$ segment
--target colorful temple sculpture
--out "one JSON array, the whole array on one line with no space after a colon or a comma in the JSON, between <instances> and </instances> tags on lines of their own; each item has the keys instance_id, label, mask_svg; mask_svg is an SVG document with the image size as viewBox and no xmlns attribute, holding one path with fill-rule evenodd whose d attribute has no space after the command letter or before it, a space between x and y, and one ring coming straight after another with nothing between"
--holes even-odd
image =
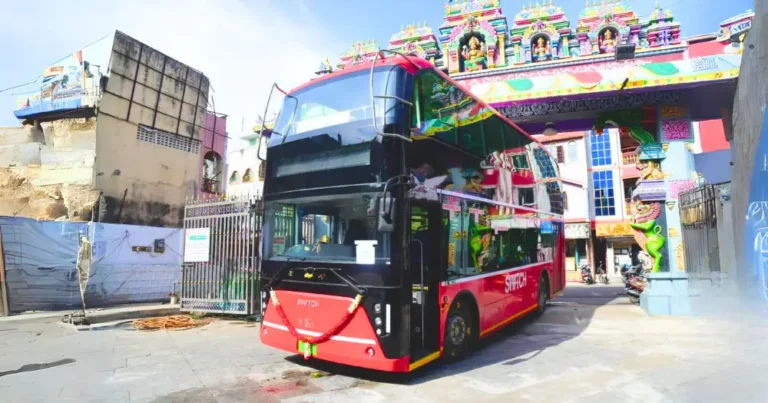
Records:
<instances>
[{"instance_id":1,"label":"colorful temple sculpture","mask_svg":"<svg viewBox=\"0 0 768 403\"><path fill-rule=\"evenodd\" d=\"M400 31L391 37L389 47L390 50L397 51L406 54L414 55L430 61L434 64L436 59L440 59L442 55L437 39L431 28L429 28L426 23L420 24L413 24L406 27L401 27Z\"/></svg>"},{"instance_id":2,"label":"colorful temple sculpture","mask_svg":"<svg viewBox=\"0 0 768 403\"><path fill-rule=\"evenodd\" d=\"M340 62L335 66L339 69L342 69L372 60L380 49L375 40L370 39L362 42L353 42L347 52L340 57Z\"/></svg>"},{"instance_id":3,"label":"colorful temple sculpture","mask_svg":"<svg viewBox=\"0 0 768 403\"><path fill-rule=\"evenodd\" d=\"M510 39L513 50L513 56L514 64L541 62L571 57L572 53L570 49L572 36L569 22L562 9L551 2L544 6L537 3L534 7L528 7L524 5L522 11L515 16L511 30Z\"/></svg>"},{"instance_id":4,"label":"colorful temple sculpture","mask_svg":"<svg viewBox=\"0 0 768 403\"><path fill-rule=\"evenodd\" d=\"M650 314L688 314L687 275L677 194L698 184L693 159L696 122L729 118L745 40L755 14L749 11L724 21L709 34L685 37L671 10L656 4L647 17L642 17L632 8L630 0L589 0L576 18L569 18L556 0L531 1L521 7L509 24L502 10L502 0L448 0L444 7L443 21L436 35L426 23L404 26L391 37L388 48L427 59L483 101L500 111L528 132L555 139L559 133L578 137L585 148L584 188L591 199L586 212L566 234L588 242L589 263L595 268L601 260L607 263L609 271L616 269L606 245L628 242L640 247L650 258L649 286L640 303ZM373 40L353 44L334 68L343 69L374 57L379 49ZM482 119L483 110L466 115L451 113L456 120ZM498 154L496 161L514 159L515 149ZM317 69L320 75L334 71L327 60ZM438 126L421 128L425 136L442 129Z\"/></svg>"},{"instance_id":5,"label":"colorful temple sculpture","mask_svg":"<svg viewBox=\"0 0 768 403\"><path fill-rule=\"evenodd\" d=\"M735 16L721 23L721 26L717 41L726 45L726 53L734 53L739 54L743 53L743 45L747 32L752 26L752 22L755 15L753 11L749 11L736 16Z\"/></svg>"},{"instance_id":6,"label":"colorful temple sculpture","mask_svg":"<svg viewBox=\"0 0 768 403\"><path fill-rule=\"evenodd\" d=\"M440 66L451 74L462 72L474 72L489 69L499 68L507 66L506 45L508 41L507 24L506 17L502 14L498 0L479 0L475 1L449 1L445 6L445 15L444 22L440 29L440 42L444 51L444 57Z\"/></svg>"}]
</instances>

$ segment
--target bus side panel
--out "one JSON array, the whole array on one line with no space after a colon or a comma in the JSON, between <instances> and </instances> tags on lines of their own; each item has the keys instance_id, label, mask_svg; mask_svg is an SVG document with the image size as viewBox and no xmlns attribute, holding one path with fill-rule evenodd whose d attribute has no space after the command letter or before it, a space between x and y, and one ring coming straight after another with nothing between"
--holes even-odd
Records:
<instances>
[{"instance_id":1,"label":"bus side panel","mask_svg":"<svg viewBox=\"0 0 768 403\"><path fill-rule=\"evenodd\" d=\"M442 305L440 322L441 346L443 339L448 311L456 298L461 293L468 293L473 296L478 305L480 320L480 336L483 337L532 311L536 308L536 299L538 288L538 281L543 270L547 270L551 275L554 267L553 262L543 262L479 276L441 283L440 300L443 301L447 299L448 303ZM504 295L500 300L496 295Z\"/></svg>"},{"instance_id":2,"label":"bus side panel","mask_svg":"<svg viewBox=\"0 0 768 403\"><path fill-rule=\"evenodd\" d=\"M509 295L507 302L503 308L502 315L487 323L487 326L481 329L481 336L485 336L516 320L531 312L537 308L537 300L539 280L543 271L550 273L554 263L550 261L525 266L509 273L502 277L502 281Z\"/></svg>"}]
</instances>

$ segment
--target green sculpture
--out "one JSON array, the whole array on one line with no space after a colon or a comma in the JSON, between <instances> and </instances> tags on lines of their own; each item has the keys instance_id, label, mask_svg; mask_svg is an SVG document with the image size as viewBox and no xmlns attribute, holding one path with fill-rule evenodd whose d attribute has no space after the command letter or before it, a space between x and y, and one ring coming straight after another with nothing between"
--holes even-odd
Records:
<instances>
[{"instance_id":1,"label":"green sculpture","mask_svg":"<svg viewBox=\"0 0 768 403\"><path fill-rule=\"evenodd\" d=\"M655 143L655 137L642 127L642 122L645 115L642 109L635 109L633 110L627 110L604 113L599 115L595 122L594 129L597 134L602 134L606 127L610 126L618 128L624 132L628 131L631 137L635 139L641 145L651 144Z\"/></svg>"},{"instance_id":2,"label":"green sculpture","mask_svg":"<svg viewBox=\"0 0 768 403\"><path fill-rule=\"evenodd\" d=\"M644 246L640 245L651 257L653 261L652 268L652 272L661 272L661 251L665 244L666 240L662 234L662 228L660 225L656 225L656 220L653 219L642 223L631 223L630 226L641 234L644 239ZM636 234L636 240L638 237Z\"/></svg>"}]
</instances>

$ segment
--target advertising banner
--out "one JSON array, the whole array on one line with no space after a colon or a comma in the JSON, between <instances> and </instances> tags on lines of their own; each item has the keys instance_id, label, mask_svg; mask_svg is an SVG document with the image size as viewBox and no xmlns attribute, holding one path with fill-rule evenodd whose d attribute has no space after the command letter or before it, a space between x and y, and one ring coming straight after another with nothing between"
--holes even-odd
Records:
<instances>
[{"instance_id":1,"label":"advertising banner","mask_svg":"<svg viewBox=\"0 0 768 403\"><path fill-rule=\"evenodd\" d=\"M589 239L591 230L589 223L575 223L571 224L565 224L565 239Z\"/></svg>"},{"instance_id":2,"label":"advertising banner","mask_svg":"<svg viewBox=\"0 0 768 403\"><path fill-rule=\"evenodd\" d=\"M35 88L32 92L20 95L17 99L17 108L14 112L15 116L20 119L48 112L70 110L80 108L85 94L85 76L83 56L82 51L78 51L54 65L48 67L44 70L43 75L38 82L34 84Z\"/></svg>"},{"instance_id":3,"label":"advertising banner","mask_svg":"<svg viewBox=\"0 0 768 403\"><path fill-rule=\"evenodd\" d=\"M184 258L184 262L208 262L210 257L210 228L189 228L185 230Z\"/></svg>"}]
</instances>

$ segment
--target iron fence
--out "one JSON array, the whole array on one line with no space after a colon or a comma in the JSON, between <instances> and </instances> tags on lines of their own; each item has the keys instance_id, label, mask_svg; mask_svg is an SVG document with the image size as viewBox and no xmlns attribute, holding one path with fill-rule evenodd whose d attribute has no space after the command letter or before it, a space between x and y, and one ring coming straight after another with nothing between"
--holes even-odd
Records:
<instances>
[{"instance_id":1,"label":"iron fence","mask_svg":"<svg viewBox=\"0 0 768 403\"><path fill-rule=\"evenodd\" d=\"M209 242L210 248L208 261L184 264L181 289L181 309L186 311L210 312L232 314L251 315L261 313L259 254L260 237L263 218L263 205L260 197L246 196L236 196L223 200L216 198L189 200L185 206L184 229L206 228L210 230Z\"/></svg>"},{"instance_id":2,"label":"iron fence","mask_svg":"<svg viewBox=\"0 0 768 403\"><path fill-rule=\"evenodd\" d=\"M721 273L718 234L718 213L721 193L729 188L730 184L704 184L688 191L682 192L678 195L682 230L682 237L684 245L685 267L690 277L694 279L711 279L713 274Z\"/></svg>"}]
</instances>

